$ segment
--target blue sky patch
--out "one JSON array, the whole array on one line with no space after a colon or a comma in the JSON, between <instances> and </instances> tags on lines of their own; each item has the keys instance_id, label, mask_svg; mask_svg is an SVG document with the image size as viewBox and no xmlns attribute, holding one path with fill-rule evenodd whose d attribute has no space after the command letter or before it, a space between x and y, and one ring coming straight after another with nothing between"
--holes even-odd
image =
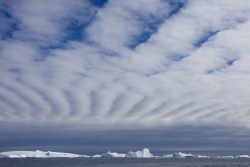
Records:
<instances>
[{"instance_id":1,"label":"blue sky patch","mask_svg":"<svg viewBox=\"0 0 250 167\"><path fill-rule=\"evenodd\" d=\"M209 32L204 35L196 42L194 44L195 47L199 47L208 41L210 37L211 38L213 36L214 36L220 31L216 31L214 32Z\"/></svg>"},{"instance_id":2,"label":"blue sky patch","mask_svg":"<svg viewBox=\"0 0 250 167\"><path fill-rule=\"evenodd\" d=\"M98 7L102 7L109 1L107 0L90 0L91 4Z\"/></svg>"},{"instance_id":3,"label":"blue sky patch","mask_svg":"<svg viewBox=\"0 0 250 167\"><path fill-rule=\"evenodd\" d=\"M227 65L231 66L231 65L235 64L233 63L239 59L233 59L228 61L227 60Z\"/></svg>"},{"instance_id":4,"label":"blue sky patch","mask_svg":"<svg viewBox=\"0 0 250 167\"><path fill-rule=\"evenodd\" d=\"M169 0L169 3L172 8L172 10L169 14L169 18L170 17L176 14L184 7L186 6L184 5L188 2L186 0L182 1Z\"/></svg>"}]
</instances>

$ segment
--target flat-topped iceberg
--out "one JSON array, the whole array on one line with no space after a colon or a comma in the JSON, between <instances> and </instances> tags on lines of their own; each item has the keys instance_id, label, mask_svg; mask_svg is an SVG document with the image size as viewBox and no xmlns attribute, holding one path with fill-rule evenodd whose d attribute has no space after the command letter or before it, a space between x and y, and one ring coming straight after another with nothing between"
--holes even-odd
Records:
<instances>
[{"instance_id":1,"label":"flat-topped iceberg","mask_svg":"<svg viewBox=\"0 0 250 167\"><path fill-rule=\"evenodd\" d=\"M0 153L0 157L16 158L22 158L31 157L35 157L36 153L35 151L10 151L6 152L2 152Z\"/></svg>"},{"instance_id":2,"label":"flat-topped iceberg","mask_svg":"<svg viewBox=\"0 0 250 167\"><path fill-rule=\"evenodd\" d=\"M179 153L168 154L161 156L164 158L209 158L208 156L196 155L198 156L194 155L190 154L192 153L186 154L181 152L177 152Z\"/></svg>"},{"instance_id":3,"label":"flat-topped iceberg","mask_svg":"<svg viewBox=\"0 0 250 167\"><path fill-rule=\"evenodd\" d=\"M101 157L125 157L126 154L121 154L114 152L113 153L109 151L109 152L101 154Z\"/></svg>"},{"instance_id":4,"label":"flat-topped iceberg","mask_svg":"<svg viewBox=\"0 0 250 167\"><path fill-rule=\"evenodd\" d=\"M138 157L149 158L154 156L150 153L149 149L145 148L141 151L133 152L131 152L131 151L126 154L125 157Z\"/></svg>"},{"instance_id":5,"label":"flat-topped iceberg","mask_svg":"<svg viewBox=\"0 0 250 167\"><path fill-rule=\"evenodd\" d=\"M35 157L80 157L81 155L69 153L59 152L50 152L52 151L45 152L37 150L36 153Z\"/></svg>"},{"instance_id":6,"label":"flat-topped iceberg","mask_svg":"<svg viewBox=\"0 0 250 167\"><path fill-rule=\"evenodd\" d=\"M79 157L82 155L68 153L60 152L50 152L52 151L45 152L38 150L36 151L14 151L4 152L0 153L0 156L4 157L13 158L24 158L29 157L44 158L61 157Z\"/></svg>"}]
</instances>

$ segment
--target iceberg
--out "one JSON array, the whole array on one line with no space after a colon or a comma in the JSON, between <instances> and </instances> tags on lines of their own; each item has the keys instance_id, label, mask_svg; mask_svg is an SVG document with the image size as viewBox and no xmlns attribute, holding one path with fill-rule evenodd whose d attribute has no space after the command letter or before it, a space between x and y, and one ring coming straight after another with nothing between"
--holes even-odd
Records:
<instances>
[{"instance_id":1,"label":"iceberg","mask_svg":"<svg viewBox=\"0 0 250 167\"><path fill-rule=\"evenodd\" d=\"M167 154L165 155L161 156L164 158L173 158L173 154Z\"/></svg>"},{"instance_id":2,"label":"iceberg","mask_svg":"<svg viewBox=\"0 0 250 167\"><path fill-rule=\"evenodd\" d=\"M190 154L192 153L187 154L180 152L176 153L174 153L173 156L173 158L195 158L195 155Z\"/></svg>"},{"instance_id":3,"label":"iceberg","mask_svg":"<svg viewBox=\"0 0 250 167\"><path fill-rule=\"evenodd\" d=\"M216 158L221 158L230 159L235 157L232 156L216 156Z\"/></svg>"},{"instance_id":4,"label":"iceberg","mask_svg":"<svg viewBox=\"0 0 250 167\"><path fill-rule=\"evenodd\" d=\"M198 155L197 154L197 158L210 158L208 156Z\"/></svg>"},{"instance_id":5,"label":"iceberg","mask_svg":"<svg viewBox=\"0 0 250 167\"><path fill-rule=\"evenodd\" d=\"M250 158L250 156L248 155L237 155L236 158Z\"/></svg>"},{"instance_id":6,"label":"iceberg","mask_svg":"<svg viewBox=\"0 0 250 167\"><path fill-rule=\"evenodd\" d=\"M59 152L55 152L47 151L49 152L44 152L37 150L36 153L36 157L80 157L80 155L76 154L69 153Z\"/></svg>"},{"instance_id":7,"label":"iceberg","mask_svg":"<svg viewBox=\"0 0 250 167\"><path fill-rule=\"evenodd\" d=\"M25 155L20 154L16 155L9 155L9 158L26 158L28 156Z\"/></svg>"},{"instance_id":8,"label":"iceberg","mask_svg":"<svg viewBox=\"0 0 250 167\"><path fill-rule=\"evenodd\" d=\"M80 155L80 157L89 157L91 156L85 155Z\"/></svg>"},{"instance_id":9,"label":"iceberg","mask_svg":"<svg viewBox=\"0 0 250 167\"><path fill-rule=\"evenodd\" d=\"M126 154L121 154L114 152L113 153L109 151L109 152L101 154L101 157L125 157Z\"/></svg>"},{"instance_id":10,"label":"iceberg","mask_svg":"<svg viewBox=\"0 0 250 167\"><path fill-rule=\"evenodd\" d=\"M80 157L80 155L76 154L67 153L61 152L50 152L52 151L45 152L38 150L34 151L14 151L4 152L0 153L0 156L4 157L15 158L21 158L32 157L41 158L58 157Z\"/></svg>"},{"instance_id":11,"label":"iceberg","mask_svg":"<svg viewBox=\"0 0 250 167\"><path fill-rule=\"evenodd\" d=\"M139 157L148 158L153 157L152 153L151 155L149 149L145 148L141 151L133 152L131 152L131 151L126 154L125 157L134 157L132 158Z\"/></svg>"},{"instance_id":12,"label":"iceberg","mask_svg":"<svg viewBox=\"0 0 250 167\"><path fill-rule=\"evenodd\" d=\"M101 158L99 157L108 158L118 157L123 158L150 158L154 157L157 158L161 158L158 156L153 156L147 148L142 149L144 150L134 152L130 151L126 154L114 152L109 151L100 155L98 154L92 156L82 155L70 153L61 152L43 151L38 150L34 151L16 151L0 152L0 158L24 158L28 157L39 158L44 158L63 157L67 158L82 157L94 157ZM235 156L212 156L212 157L201 155L194 155L190 153L188 154L180 152L175 152L177 153L163 155L162 158L223 158L227 159L234 158L250 158L250 156L248 155L238 155L234 157Z\"/></svg>"},{"instance_id":13,"label":"iceberg","mask_svg":"<svg viewBox=\"0 0 250 167\"><path fill-rule=\"evenodd\" d=\"M33 151L9 151L7 152L2 152L0 153L0 157L16 158L22 158L31 157L35 157L35 153L37 152Z\"/></svg>"}]
</instances>

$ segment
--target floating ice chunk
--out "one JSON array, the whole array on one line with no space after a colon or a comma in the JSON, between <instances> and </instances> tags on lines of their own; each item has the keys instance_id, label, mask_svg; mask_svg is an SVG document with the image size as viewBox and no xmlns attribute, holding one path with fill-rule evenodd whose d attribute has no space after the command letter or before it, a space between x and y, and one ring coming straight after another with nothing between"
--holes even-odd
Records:
<instances>
[{"instance_id":1,"label":"floating ice chunk","mask_svg":"<svg viewBox=\"0 0 250 167\"><path fill-rule=\"evenodd\" d=\"M173 158L173 154L165 154L167 155L163 155L163 158Z\"/></svg>"},{"instance_id":2,"label":"floating ice chunk","mask_svg":"<svg viewBox=\"0 0 250 167\"><path fill-rule=\"evenodd\" d=\"M101 155L97 154L93 156L92 157L98 158L96 157L101 157Z\"/></svg>"},{"instance_id":3,"label":"floating ice chunk","mask_svg":"<svg viewBox=\"0 0 250 167\"><path fill-rule=\"evenodd\" d=\"M223 158L230 159L235 157L232 156L216 156L216 158Z\"/></svg>"},{"instance_id":4,"label":"floating ice chunk","mask_svg":"<svg viewBox=\"0 0 250 167\"><path fill-rule=\"evenodd\" d=\"M176 153L174 153L173 156L173 158L195 158L195 155L190 154L192 153L187 154L180 152Z\"/></svg>"},{"instance_id":5,"label":"floating ice chunk","mask_svg":"<svg viewBox=\"0 0 250 167\"><path fill-rule=\"evenodd\" d=\"M151 155L149 149L145 148L141 151L133 152L131 152L131 151L126 154L125 157L146 157L144 158L148 157L147 158L153 157L152 153Z\"/></svg>"},{"instance_id":6,"label":"floating ice chunk","mask_svg":"<svg viewBox=\"0 0 250 167\"><path fill-rule=\"evenodd\" d=\"M89 157L91 156L85 155L80 155L80 157Z\"/></svg>"},{"instance_id":7,"label":"floating ice chunk","mask_svg":"<svg viewBox=\"0 0 250 167\"><path fill-rule=\"evenodd\" d=\"M209 156L198 155L195 157L200 158L209 158Z\"/></svg>"},{"instance_id":8,"label":"floating ice chunk","mask_svg":"<svg viewBox=\"0 0 250 167\"><path fill-rule=\"evenodd\" d=\"M126 154L121 154L114 152L113 153L109 151L109 152L101 154L101 157L125 157Z\"/></svg>"},{"instance_id":9,"label":"floating ice chunk","mask_svg":"<svg viewBox=\"0 0 250 167\"><path fill-rule=\"evenodd\" d=\"M250 158L250 156L248 155L237 155L236 158Z\"/></svg>"}]
</instances>

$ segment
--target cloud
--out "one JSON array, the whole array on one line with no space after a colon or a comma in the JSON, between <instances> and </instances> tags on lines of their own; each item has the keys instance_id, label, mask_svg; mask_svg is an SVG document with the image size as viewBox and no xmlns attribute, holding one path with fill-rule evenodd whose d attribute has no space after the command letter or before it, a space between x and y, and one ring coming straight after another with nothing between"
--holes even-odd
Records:
<instances>
[{"instance_id":1,"label":"cloud","mask_svg":"<svg viewBox=\"0 0 250 167\"><path fill-rule=\"evenodd\" d=\"M70 128L80 127L73 132L79 133L87 129L95 130L136 130L156 128L162 129L179 126L200 127L207 127L211 125L229 128L249 128L249 69L249 14L250 4L243 1L231 2L222 0L214 2L208 1L155 1L151 0L118 2L111 0L99 5L89 1L51 1L47 2L33 1L20 2L15 0L2 2L1 24L0 30L3 34L0 43L0 93L0 121L8 125L23 123L19 126L35 125L43 129L45 124L52 128L66 127Z\"/></svg>"},{"instance_id":2,"label":"cloud","mask_svg":"<svg viewBox=\"0 0 250 167\"><path fill-rule=\"evenodd\" d=\"M76 28L87 23L94 14L96 10L96 8L90 5L89 1L79 0L73 2L63 1L42 1L44 2L36 1L27 1L21 2L14 0L5 3L9 6L10 17L11 16L19 21L16 22L18 30L12 32L13 37L23 41L39 42L40 45L44 46L58 45L63 42L69 38L70 31L75 30L74 28Z\"/></svg>"},{"instance_id":3,"label":"cloud","mask_svg":"<svg viewBox=\"0 0 250 167\"><path fill-rule=\"evenodd\" d=\"M131 1L123 2L109 1L107 5L101 10L99 10L95 19L92 24L88 27L87 32L90 40L104 48L114 52L117 52L122 46L126 46L130 47L135 46L138 42L138 37L146 33L154 33L150 26L152 26L160 21L166 17L171 10L169 4L159 0L155 1L147 0L149 1Z\"/></svg>"},{"instance_id":4,"label":"cloud","mask_svg":"<svg viewBox=\"0 0 250 167\"><path fill-rule=\"evenodd\" d=\"M18 123L8 127L3 124L0 126L9 130L4 132L1 128L1 133L4 137L0 139L0 144L1 150L14 150L18 148L21 150L33 150L37 149L42 150L64 151L90 155L100 154L108 151L106 150L115 151L122 153L126 153L129 151L135 151L147 146L154 155L164 155L180 151L185 152L190 152L194 154L209 155L213 156L216 155L231 155L235 156L239 154L246 154L249 152L247 145L249 139L249 135L246 130L239 128L218 127L218 126L199 127L185 126L166 127L163 129L158 128L154 129L114 130L105 131L101 130L92 131L86 130L82 131L80 127L69 128L69 127L62 126L51 128L51 125L35 126L18 126ZM16 138L20 139L17 142Z\"/></svg>"}]
</instances>

